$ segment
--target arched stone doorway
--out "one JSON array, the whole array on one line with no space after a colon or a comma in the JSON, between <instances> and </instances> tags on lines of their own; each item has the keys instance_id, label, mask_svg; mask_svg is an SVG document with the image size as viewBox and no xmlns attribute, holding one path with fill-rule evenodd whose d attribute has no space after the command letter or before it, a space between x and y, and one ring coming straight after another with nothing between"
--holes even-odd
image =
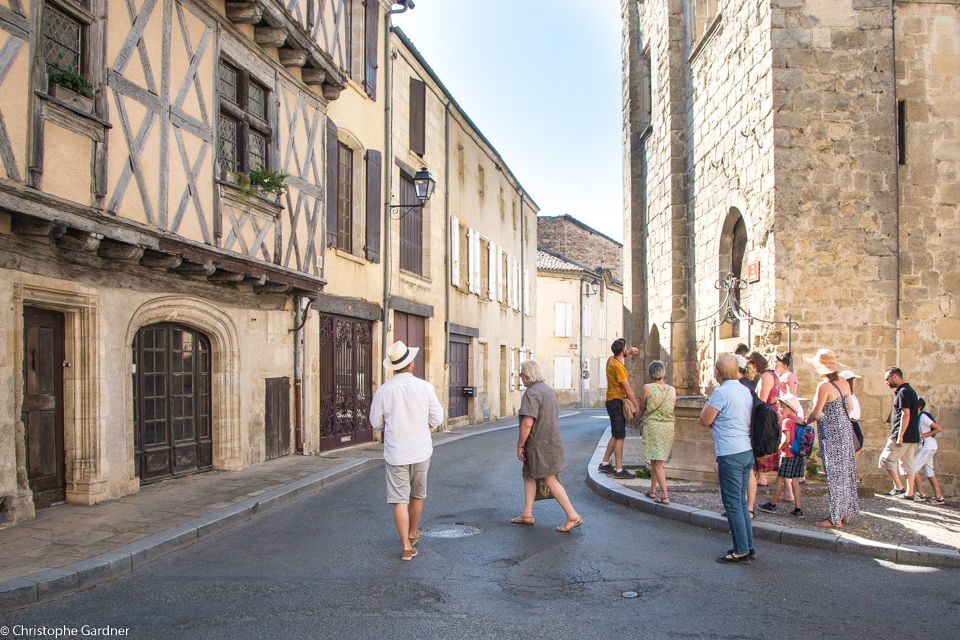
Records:
<instances>
[{"instance_id":1,"label":"arched stone doorway","mask_svg":"<svg viewBox=\"0 0 960 640\"><path fill-rule=\"evenodd\" d=\"M734 278L742 279L745 271L747 245L748 241L746 225L743 215L736 207L730 207L721 232L719 248L719 263L718 280L725 280L728 274L733 274ZM725 323L719 326L719 335L720 339L740 337L742 333L741 322L731 324ZM747 290L734 289L732 293L735 298L735 302L741 307L746 308L747 296ZM723 303L726 292L721 289L719 293L719 304Z\"/></svg>"},{"instance_id":2,"label":"arched stone doorway","mask_svg":"<svg viewBox=\"0 0 960 640\"><path fill-rule=\"evenodd\" d=\"M179 475L187 475L212 469L211 348L209 338L201 332L185 325L173 323L157 323L139 328L133 343L134 378L133 384L134 448L135 473L144 484Z\"/></svg>"}]
</instances>

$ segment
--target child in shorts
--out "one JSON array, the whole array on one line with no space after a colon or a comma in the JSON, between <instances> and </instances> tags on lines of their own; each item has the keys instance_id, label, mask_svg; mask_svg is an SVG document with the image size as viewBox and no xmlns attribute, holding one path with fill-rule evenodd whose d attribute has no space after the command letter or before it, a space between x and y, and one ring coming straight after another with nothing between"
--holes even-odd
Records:
<instances>
[{"instance_id":1,"label":"child in shorts","mask_svg":"<svg viewBox=\"0 0 960 640\"><path fill-rule=\"evenodd\" d=\"M781 454L777 480L771 501L759 506L759 510L769 513L777 513L777 504L780 500L781 494L789 482L792 486L794 508L790 515L799 518L804 518L801 502L801 486L800 479L804 478L805 464L805 456L791 454L790 448L795 436L797 427L802 421L802 408L796 395L785 394L778 397L781 419Z\"/></svg>"},{"instance_id":2,"label":"child in shorts","mask_svg":"<svg viewBox=\"0 0 960 640\"><path fill-rule=\"evenodd\" d=\"M922 477L926 477L934 492L933 503L944 504L943 494L934 472L934 459L938 449L936 436L943 431L932 415L924 410L925 402L923 398L918 399L918 408L920 412L920 429L921 443L915 455L914 465L917 471L914 485L916 489L914 500L919 501L924 501L928 498L922 494Z\"/></svg>"}]
</instances>

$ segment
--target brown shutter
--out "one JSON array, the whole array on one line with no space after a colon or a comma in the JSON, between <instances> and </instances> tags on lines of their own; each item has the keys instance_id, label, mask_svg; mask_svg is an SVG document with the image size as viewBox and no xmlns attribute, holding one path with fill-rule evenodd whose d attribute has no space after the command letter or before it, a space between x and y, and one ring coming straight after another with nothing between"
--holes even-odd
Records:
<instances>
[{"instance_id":1,"label":"brown shutter","mask_svg":"<svg viewBox=\"0 0 960 640\"><path fill-rule=\"evenodd\" d=\"M381 153L376 150L368 150L366 156L366 233L365 244L366 258L373 262L380 262L381 208Z\"/></svg>"},{"instance_id":2,"label":"brown shutter","mask_svg":"<svg viewBox=\"0 0 960 640\"><path fill-rule=\"evenodd\" d=\"M328 246L335 246L337 241L337 209L338 187L338 141L337 134L338 128L332 120L327 118L326 163L326 240Z\"/></svg>"},{"instance_id":3,"label":"brown shutter","mask_svg":"<svg viewBox=\"0 0 960 640\"><path fill-rule=\"evenodd\" d=\"M410 83L410 149L422 157L425 152L425 83L415 78L411 78Z\"/></svg>"},{"instance_id":4,"label":"brown shutter","mask_svg":"<svg viewBox=\"0 0 960 640\"><path fill-rule=\"evenodd\" d=\"M372 99L376 100L376 91L378 62L377 58L379 27L379 0L365 0L365 19L364 26L365 34L364 57L365 64L364 71L364 82L367 95Z\"/></svg>"}]
</instances>

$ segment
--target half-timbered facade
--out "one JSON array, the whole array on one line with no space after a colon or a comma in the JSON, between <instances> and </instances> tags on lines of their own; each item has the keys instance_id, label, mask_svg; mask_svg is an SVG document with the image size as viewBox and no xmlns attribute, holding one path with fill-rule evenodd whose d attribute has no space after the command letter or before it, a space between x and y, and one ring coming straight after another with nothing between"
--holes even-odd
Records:
<instances>
[{"instance_id":1,"label":"half-timbered facade","mask_svg":"<svg viewBox=\"0 0 960 640\"><path fill-rule=\"evenodd\" d=\"M364 192L361 199L380 207L380 170L356 171L382 150L382 103L377 107L383 16L391 3L369 0L206 2L199 0L5 0L0 5L0 389L0 509L7 521L30 517L36 508L62 501L89 504L136 491L142 483L213 469L235 469L298 450L309 453L370 433L365 408L374 363L380 291L377 236L367 248L364 225L346 231L346 248L328 243L328 210L335 210L337 186L330 188L330 159L340 147L329 113L340 97L362 103L373 125L359 134L351 186ZM362 263L350 289L373 301L344 323L347 308L323 303L322 287L338 269L329 265L331 247ZM320 386L344 387L344 373L352 376L350 401L333 407ZM351 333L353 356L344 356L342 336ZM324 418L332 427L316 429Z\"/></svg>"}]
</instances>

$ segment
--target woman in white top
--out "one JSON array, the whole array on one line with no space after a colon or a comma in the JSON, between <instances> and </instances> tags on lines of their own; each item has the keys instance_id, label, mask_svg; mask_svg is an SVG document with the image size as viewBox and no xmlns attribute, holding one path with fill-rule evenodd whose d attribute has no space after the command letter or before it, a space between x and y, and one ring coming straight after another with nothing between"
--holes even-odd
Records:
<instances>
[{"instance_id":1,"label":"woman in white top","mask_svg":"<svg viewBox=\"0 0 960 640\"><path fill-rule=\"evenodd\" d=\"M839 373L839 377L847 381L850 387L851 391L848 402L850 422L853 428L856 443L855 455L855 459L859 458L862 452L864 439L861 428L858 422L861 416L861 408L858 400L854 393L854 380L862 377L849 370L844 370Z\"/></svg>"}]
</instances>

